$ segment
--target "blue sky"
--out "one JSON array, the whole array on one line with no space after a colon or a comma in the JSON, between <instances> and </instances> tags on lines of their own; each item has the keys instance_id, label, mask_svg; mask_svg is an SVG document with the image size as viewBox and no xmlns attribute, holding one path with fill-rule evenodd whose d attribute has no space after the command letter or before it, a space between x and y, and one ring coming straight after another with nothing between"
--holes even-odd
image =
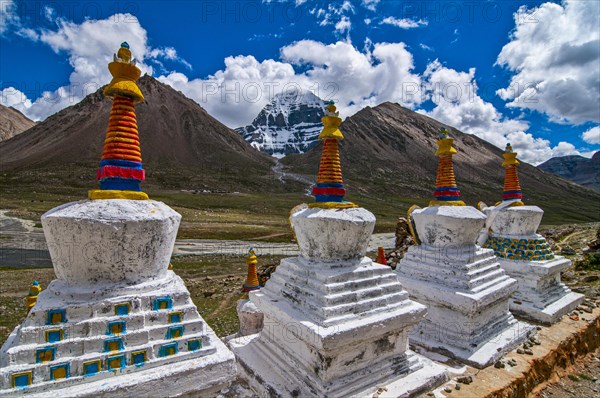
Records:
<instances>
[{"instance_id":1,"label":"blue sky","mask_svg":"<svg viewBox=\"0 0 600 398\"><path fill-rule=\"evenodd\" d=\"M397 102L503 147L510 140L523 160L536 164L554 156L580 153L587 157L600 148L600 32L599 22L600 2L583 0L558 2L524 1L485 1L297 0L100 2L96 1L38 2L0 0L0 94L0 102L18 109L38 121L76 102L111 79L105 66L123 40L128 41L143 70L194 99L218 119L231 127L248 124L273 95L286 90L310 90L325 99L335 99L343 116L349 116L365 106L374 106L386 101Z\"/></svg>"}]
</instances>

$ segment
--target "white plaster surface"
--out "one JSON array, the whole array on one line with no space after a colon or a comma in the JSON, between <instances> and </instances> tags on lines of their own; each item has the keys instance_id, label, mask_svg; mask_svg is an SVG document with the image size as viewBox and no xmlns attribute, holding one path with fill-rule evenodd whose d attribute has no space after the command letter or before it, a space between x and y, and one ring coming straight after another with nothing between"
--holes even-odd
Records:
<instances>
[{"instance_id":1,"label":"white plaster surface","mask_svg":"<svg viewBox=\"0 0 600 398\"><path fill-rule=\"evenodd\" d=\"M291 367L294 363L274 362L261 351L262 347L259 341L259 334L233 339L230 344L237 357L238 372L261 397L270 398L295 396L300 397L331 396L333 395L318 395L315 391L300 387L304 384ZM413 397L442 384L448 380L448 369L408 350L406 355L423 366L409 374L397 373L382 379L378 368L374 367L371 371L367 370L361 377L379 380L366 388L356 389L351 381L349 387L344 393L343 397L354 398L372 397L380 387L386 390L378 396L384 398Z\"/></svg>"},{"instance_id":2,"label":"white plaster surface","mask_svg":"<svg viewBox=\"0 0 600 398\"><path fill-rule=\"evenodd\" d=\"M511 298L510 305L511 312L528 319L549 325L560 321L561 317L574 309L584 301L584 295L572 292L568 287L561 282L560 273L571 265L571 261L561 256L556 256L554 260L542 261L514 261L503 259L499 259L501 266L509 275L518 281L518 289Z\"/></svg>"},{"instance_id":3,"label":"white plaster surface","mask_svg":"<svg viewBox=\"0 0 600 398\"><path fill-rule=\"evenodd\" d=\"M69 203L50 210L42 216L42 223L53 265L57 278L69 284L90 285L105 282L120 284L136 284L146 280L163 278L167 270L181 216L163 203L149 200L89 200Z\"/></svg>"},{"instance_id":4,"label":"white plaster surface","mask_svg":"<svg viewBox=\"0 0 600 398\"><path fill-rule=\"evenodd\" d=\"M509 311L509 298L517 288L517 281L509 277L500 266L492 250L479 247L475 242L486 217L473 208L441 206L435 211L426 209L413 216L423 245L411 246L396 268L396 273L412 299L424 304L428 307L427 317L411 332L410 342L463 361L473 366L481 368L489 365L524 339L533 328L517 321ZM424 213L427 217L418 217Z\"/></svg>"},{"instance_id":5,"label":"white plaster surface","mask_svg":"<svg viewBox=\"0 0 600 398\"><path fill-rule=\"evenodd\" d=\"M363 209L350 209L331 211L309 209L294 213L292 220L303 255L283 260L264 288L257 292L250 293L250 298L264 314L264 326L258 337L248 336L229 341L237 357L241 374L264 396L301 396L346 397L360 395L378 386L393 383L410 386L409 391L429 388L446 380L446 371L438 367L431 368L418 356L408 350L408 332L424 317L426 310L424 306L410 300L390 267L375 263L363 256L374 222L372 214ZM317 240L321 235L325 242Z\"/></svg>"},{"instance_id":6,"label":"white plaster surface","mask_svg":"<svg viewBox=\"0 0 600 398\"><path fill-rule=\"evenodd\" d=\"M251 300L239 300L237 306L237 313L240 324L240 328L237 336L245 336L258 333L263 329L264 315Z\"/></svg>"},{"instance_id":7,"label":"white plaster surface","mask_svg":"<svg viewBox=\"0 0 600 398\"><path fill-rule=\"evenodd\" d=\"M475 244L480 231L484 225L486 217L483 213L471 206L432 206L413 211L412 216L416 225L417 234L421 242L427 245L438 247L452 245L458 246L466 244Z\"/></svg>"},{"instance_id":8,"label":"white plaster surface","mask_svg":"<svg viewBox=\"0 0 600 398\"><path fill-rule=\"evenodd\" d=\"M51 395L75 397L116 396L178 396L185 393L212 394L235 378L235 358L200 316L181 278L167 269L180 217L163 203L151 201L99 200L70 203L45 213L42 220L57 275L61 276L43 290L23 323L16 327L0 350L0 396L46 396ZM99 247L111 247L125 252L120 257L97 251L87 259L78 249L90 242ZM11 374L32 370L32 385L25 388L11 388ZM69 378L50 380L51 366L70 364ZM100 372L84 376L83 363L92 360L102 360ZM108 370L107 360L114 355L124 355L125 367ZM54 359L44 362L35 360L38 349L55 349ZM48 322L49 310L65 310L65 319L53 325ZM45 332L52 329L62 329L63 339L47 343ZM109 322L125 321L125 331L116 335L110 333ZM104 342L115 337L122 340L122 348L108 352ZM146 351L146 361L142 364L133 364L132 352ZM161 355L161 346L174 343L178 351L172 355ZM129 303L129 314L116 315L115 304ZM171 301L171 307L162 309L156 308L155 301L166 297ZM168 332L171 327L183 327L183 334L175 338ZM201 341L200 349L189 349L188 342L197 339ZM181 313L181 319L168 319L173 312Z\"/></svg>"},{"instance_id":9,"label":"white plaster surface","mask_svg":"<svg viewBox=\"0 0 600 398\"><path fill-rule=\"evenodd\" d=\"M364 208L338 209L307 208L294 213L290 218L291 224L296 236L300 251L300 255L308 259L317 260L325 262L332 262L353 259L363 257L366 253L370 237L373 231L376 219L374 215Z\"/></svg>"},{"instance_id":10,"label":"white plaster surface","mask_svg":"<svg viewBox=\"0 0 600 398\"><path fill-rule=\"evenodd\" d=\"M531 237L535 236L543 216L543 210L537 206L513 206L500 209L498 212L495 207L488 207L483 211L489 218L493 213L493 221L490 226L491 229L496 236L511 238Z\"/></svg>"}]
</instances>

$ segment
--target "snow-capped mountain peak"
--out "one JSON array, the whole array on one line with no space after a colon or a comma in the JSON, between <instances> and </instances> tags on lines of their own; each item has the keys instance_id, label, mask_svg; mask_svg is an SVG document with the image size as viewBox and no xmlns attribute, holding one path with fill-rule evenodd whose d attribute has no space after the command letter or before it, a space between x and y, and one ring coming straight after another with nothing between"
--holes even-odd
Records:
<instances>
[{"instance_id":1,"label":"snow-capped mountain peak","mask_svg":"<svg viewBox=\"0 0 600 398\"><path fill-rule=\"evenodd\" d=\"M324 115L326 103L310 91L299 92L292 91L278 94L265 106L250 125L235 129L248 142L255 148L276 157L281 158L291 153L303 153L312 148L318 141L318 135L322 128L321 119Z\"/></svg>"}]
</instances>

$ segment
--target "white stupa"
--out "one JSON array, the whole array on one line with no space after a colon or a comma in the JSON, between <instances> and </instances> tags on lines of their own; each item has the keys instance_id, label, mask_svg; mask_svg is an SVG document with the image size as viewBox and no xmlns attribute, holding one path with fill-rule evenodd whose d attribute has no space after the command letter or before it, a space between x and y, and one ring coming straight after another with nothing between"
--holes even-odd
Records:
<instances>
[{"instance_id":1,"label":"white stupa","mask_svg":"<svg viewBox=\"0 0 600 398\"><path fill-rule=\"evenodd\" d=\"M369 397L380 387L385 387L388 396L404 396L425 390L443 382L447 377L445 369L408 350L408 333L425 315L426 307L410 300L390 267L372 262L365 254L375 223L374 214L342 199L344 195L337 141L343 137L338 128L341 122L332 104L323 120L325 127L319 138L325 140L317 184L312 191L317 201L313 205L295 208L289 218L300 248L300 257L283 259L264 288L250 293L250 299L264 315L264 325L261 333L231 340L229 344L236 356L240 373L261 396L342 397Z\"/></svg>"},{"instance_id":2,"label":"white stupa","mask_svg":"<svg viewBox=\"0 0 600 398\"><path fill-rule=\"evenodd\" d=\"M212 394L235 377L235 358L200 316L182 280L168 268L181 216L163 203L150 200L138 187L144 178L133 104L144 99L135 83L140 72L131 61L128 46L124 42L115 61L108 66L114 78L104 92L114 99L98 177L101 189L90 191L90 200L64 204L42 215L42 223L57 279L41 292L24 322L16 327L0 350L0 396L69 397L178 396L185 393Z\"/></svg>"},{"instance_id":3,"label":"white stupa","mask_svg":"<svg viewBox=\"0 0 600 398\"><path fill-rule=\"evenodd\" d=\"M543 210L536 206L527 206L523 204L521 190L516 167L519 163L509 143L505 152L503 165L506 169L504 186L503 201L492 207L480 206L487 216L484 247L492 249L498 258L501 266L510 276L518 281L518 288L510 300L510 311L521 316L545 324L552 324L558 322L562 316L574 309L584 300L584 295L573 292L561 282L560 272L571 265L571 261L563 257L555 255L543 236L536 233L542 219Z\"/></svg>"},{"instance_id":4,"label":"white stupa","mask_svg":"<svg viewBox=\"0 0 600 398\"><path fill-rule=\"evenodd\" d=\"M411 333L409 342L429 350L437 351L479 368L488 366L525 339L532 327L516 320L509 311L509 298L517 287L517 282L505 274L491 250L475 245L486 218L484 214L460 201L460 194L455 181L452 158L456 152L446 129L442 129L438 145L439 164L435 195L436 199L425 209L409 209L409 217L413 234L418 245L411 246L396 268L400 281L413 299L428 306L427 317Z\"/></svg>"}]
</instances>

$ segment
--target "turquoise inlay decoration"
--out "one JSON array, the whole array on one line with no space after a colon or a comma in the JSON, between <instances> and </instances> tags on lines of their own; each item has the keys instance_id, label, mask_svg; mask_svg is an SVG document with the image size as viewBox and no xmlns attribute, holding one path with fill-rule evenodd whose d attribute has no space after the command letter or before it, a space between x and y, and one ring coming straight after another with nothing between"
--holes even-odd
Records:
<instances>
[{"instance_id":1,"label":"turquoise inlay decoration","mask_svg":"<svg viewBox=\"0 0 600 398\"><path fill-rule=\"evenodd\" d=\"M147 354L145 350L141 351L138 351L132 352L131 357L131 364L138 366L142 365L146 362L147 358Z\"/></svg>"},{"instance_id":2,"label":"turquoise inlay decoration","mask_svg":"<svg viewBox=\"0 0 600 398\"><path fill-rule=\"evenodd\" d=\"M59 341L63 340L63 337L64 333L62 329L52 329L50 330L46 330L45 332L46 342L51 343L59 342Z\"/></svg>"},{"instance_id":3,"label":"turquoise inlay decoration","mask_svg":"<svg viewBox=\"0 0 600 398\"><path fill-rule=\"evenodd\" d=\"M170 313L168 317L169 323L178 323L182 322L183 318L183 314L181 311L178 311Z\"/></svg>"},{"instance_id":4,"label":"turquoise inlay decoration","mask_svg":"<svg viewBox=\"0 0 600 398\"><path fill-rule=\"evenodd\" d=\"M27 372L22 372L13 374L12 377L12 386L18 388L25 388L31 385L32 383L32 371L25 371Z\"/></svg>"},{"instance_id":5,"label":"turquoise inlay decoration","mask_svg":"<svg viewBox=\"0 0 600 398\"><path fill-rule=\"evenodd\" d=\"M197 338L198 339L192 339L188 341L188 351L196 351L202 348L202 344L201 340Z\"/></svg>"},{"instance_id":6,"label":"turquoise inlay decoration","mask_svg":"<svg viewBox=\"0 0 600 398\"><path fill-rule=\"evenodd\" d=\"M49 310L47 313L47 325L53 325L67 322L66 314L66 310L64 309L56 309L54 310Z\"/></svg>"},{"instance_id":7,"label":"turquoise inlay decoration","mask_svg":"<svg viewBox=\"0 0 600 398\"><path fill-rule=\"evenodd\" d=\"M113 339L109 339L105 340L104 345L104 351L107 352L123 350L124 346L122 338L111 338Z\"/></svg>"},{"instance_id":8,"label":"turquoise inlay decoration","mask_svg":"<svg viewBox=\"0 0 600 398\"><path fill-rule=\"evenodd\" d=\"M121 304L116 304L114 308L115 315L124 316L128 315L130 311L130 304L128 303L119 303Z\"/></svg>"},{"instance_id":9,"label":"turquoise inlay decoration","mask_svg":"<svg viewBox=\"0 0 600 398\"><path fill-rule=\"evenodd\" d=\"M158 297L154 299L153 304L153 310L171 309L172 307L172 300L170 296L165 296L163 297Z\"/></svg>"},{"instance_id":10,"label":"turquoise inlay decoration","mask_svg":"<svg viewBox=\"0 0 600 398\"><path fill-rule=\"evenodd\" d=\"M498 257L519 261L547 261L556 258L545 238L529 239L516 239L500 237L496 237L490 236L483 247L494 250L494 254Z\"/></svg>"},{"instance_id":11,"label":"turquoise inlay decoration","mask_svg":"<svg viewBox=\"0 0 600 398\"><path fill-rule=\"evenodd\" d=\"M169 327L166 333L166 339L172 339L182 337L184 333L184 326L182 325L176 325L178 326L173 326Z\"/></svg>"},{"instance_id":12,"label":"turquoise inlay decoration","mask_svg":"<svg viewBox=\"0 0 600 398\"><path fill-rule=\"evenodd\" d=\"M51 380L55 380L69 378L70 376L70 364L68 363L62 363L64 364L60 364L53 366L50 367L50 376Z\"/></svg>"},{"instance_id":13,"label":"turquoise inlay decoration","mask_svg":"<svg viewBox=\"0 0 600 398\"><path fill-rule=\"evenodd\" d=\"M106 360L107 370L115 370L119 369L124 368L126 363L125 359L125 355L121 354L119 355L109 356Z\"/></svg>"},{"instance_id":14,"label":"turquoise inlay decoration","mask_svg":"<svg viewBox=\"0 0 600 398\"><path fill-rule=\"evenodd\" d=\"M97 373L100 372L101 368L101 360L97 359L99 360L95 360L83 363L83 375L85 376L89 376Z\"/></svg>"},{"instance_id":15,"label":"turquoise inlay decoration","mask_svg":"<svg viewBox=\"0 0 600 398\"><path fill-rule=\"evenodd\" d=\"M160 347L159 354L160 357L164 357L177 354L178 352L178 346L177 342L172 342L174 343L169 343L164 345Z\"/></svg>"},{"instance_id":16,"label":"turquoise inlay decoration","mask_svg":"<svg viewBox=\"0 0 600 398\"><path fill-rule=\"evenodd\" d=\"M45 348L41 348L36 351L36 363L42 363L52 361L55 359L56 348L54 347L43 347Z\"/></svg>"},{"instance_id":17,"label":"turquoise inlay decoration","mask_svg":"<svg viewBox=\"0 0 600 398\"><path fill-rule=\"evenodd\" d=\"M107 330L107 334L110 335L118 335L124 333L126 333L126 322L124 321L112 321L108 322Z\"/></svg>"}]
</instances>

